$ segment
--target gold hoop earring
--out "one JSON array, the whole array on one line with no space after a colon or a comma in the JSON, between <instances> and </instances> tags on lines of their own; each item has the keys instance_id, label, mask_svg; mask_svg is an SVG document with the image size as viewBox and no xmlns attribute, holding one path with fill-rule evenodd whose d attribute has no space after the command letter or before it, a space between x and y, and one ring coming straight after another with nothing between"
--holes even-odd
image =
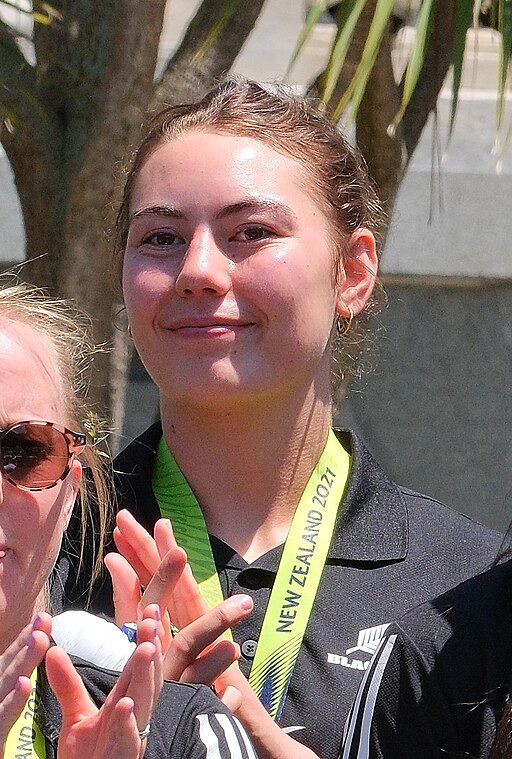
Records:
<instances>
[{"instance_id":1,"label":"gold hoop earring","mask_svg":"<svg viewBox=\"0 0 512 759\"><path fill-rule=\"evenodd\" d=\"M354 313L351 307L347 306L349 312L349 316L343 327L338 318L337 325L337 332L339 337L343 337L350 331L354 317Z\"/></svg>"},{"instance_id":2,"label":"gold hoop earring","mask_svg":"<svg viewBox=\"0 0 512 759\"><path fill-rule=\"evenodd\" d=\"M129 337L133 339L133 337L131 329L131 326L128 322L127 328L127 332L129 336Z\"/></svg>"}]
</instances>

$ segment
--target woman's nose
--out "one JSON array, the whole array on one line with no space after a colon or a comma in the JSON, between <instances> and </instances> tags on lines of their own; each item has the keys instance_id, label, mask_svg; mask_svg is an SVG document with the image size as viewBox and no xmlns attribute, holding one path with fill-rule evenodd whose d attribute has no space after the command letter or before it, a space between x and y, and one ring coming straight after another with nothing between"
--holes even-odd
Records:
<instances>
[{"instance_id":1,"label":"woman's nose","mask_svg":"<svg viewBox=\"0 0 512 759\"><path fill-rule=\"evenodd\" d=\"M203 295L223 295L231 288L231 271L232 263L219 246L212 233L208 229L195 234L192 238L175 281L175 286L178 294L184 297Z\"/></svg>"}]
</instances>

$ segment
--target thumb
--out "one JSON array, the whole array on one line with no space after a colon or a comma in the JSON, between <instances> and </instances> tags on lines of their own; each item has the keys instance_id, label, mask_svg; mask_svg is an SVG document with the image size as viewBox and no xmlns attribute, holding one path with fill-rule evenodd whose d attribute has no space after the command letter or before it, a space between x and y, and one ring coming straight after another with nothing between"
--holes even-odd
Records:
<instances>
[{"instance_id":1,"label":"thumb","mask_svg":"<svg viewBox=\"0 0 512 759\"><path fill-rule=\"evenodd\" d=\"M76 671L67 653L56 645L49 649L46 655L45 664L48 680L51 687L60 703L63 716L63 728L74 724L85 717L94 715L98 710L91 700L79 675Z\"/></svg>"}]
</instances>

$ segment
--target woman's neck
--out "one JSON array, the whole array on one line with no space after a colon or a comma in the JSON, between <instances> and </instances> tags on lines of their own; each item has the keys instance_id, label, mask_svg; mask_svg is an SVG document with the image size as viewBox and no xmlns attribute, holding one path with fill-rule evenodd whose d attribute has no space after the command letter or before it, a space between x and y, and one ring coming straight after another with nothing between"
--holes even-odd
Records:
<instances>
[{"instance_id":1,"label":"woman's neck","mask_svg":"<svg viewBox=\"0 0 512 759\"><path fill-rule=\"evenodd\" d=\"M161 410L165 440L200 503L209 531L223 540L250 562L285 540L298 502L311 473L325 446L331 419L331 404L315 398L302 404L280 404L278 409L267 404L255 410L243 409L215 412L173 406L163 401Z\"/></svg>"}]
</instances>

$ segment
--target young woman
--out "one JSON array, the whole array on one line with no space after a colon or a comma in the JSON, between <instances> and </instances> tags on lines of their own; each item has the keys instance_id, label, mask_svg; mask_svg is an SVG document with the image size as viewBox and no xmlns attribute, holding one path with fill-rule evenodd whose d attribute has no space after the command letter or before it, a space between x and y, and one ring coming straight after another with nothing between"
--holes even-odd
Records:
<instances>
[{"instance_id":1,"label":"young woman","mask_svg":"<svg viewBox=\"0 0 512 759\"><path fill-rule=\"evenodd\" d=\"M98 495L102 493L100 473L93 453L80 429L83 409L78 383L87 353L87 335L76 314L59 302L48 300L40 291L21 285L0 288L0 756L10 759L16 756L73 759L85 756L95 759L126 759L211 756L211 746L217 746L215 756L231 756L235 746L240 756L255 757L246 736L212 692L201 686L169 684L162 690L162 629L157 606L146 612L137 629L137 647L119 677L84 661L72 660L62 648L51 645L52 619L46 612L49 596L48 582L81 484L82 460L92 469ZM182 658L175 661L178 676L190 657L182 642ZM84 523L88 523L87 500L83 493ZM99 650L109 641L96 638L95 647ZM90 637L86 622L81 634ZM98 524L105 525L104 511ZM105 508L101 496L98 508Z\"/></svg>"},{"instance_id":2,"label":"young woman","mask_svg":"<svg viewBox=\"0 0 512 759\"><path fill-rule=\"evenodd\" d=\"M388 623L409 607L481 569L496 552L497 537L438 503L391 483L355 434L331 430L331 359L334 345L337 367L345 377L355 370L376 280L380 209L358 156L329 121L302 101L267 92L255 83L227 81L214 89L201 102L168 109L155 119L137 153L127 181L119 217L117 252L131 334L144 364L160 390L161 421L132 443L116 461L118 500L151 532L160 516L169 517L209 603L241 590L253 596L255 611L232 631L241 648L240 666L271 716L288 732L325 759L337 757L341 741L341 727L362 674ZM247 699L239 712L262 755L285 755L269 719L251 723L255 712ZM131 556L146 579L157 569L158 553L139 544ZM177 610L172 610L178 626L187 618ZM286 743L296 755L298 744L289 737Z\"/></svg>"}]
</instances>

